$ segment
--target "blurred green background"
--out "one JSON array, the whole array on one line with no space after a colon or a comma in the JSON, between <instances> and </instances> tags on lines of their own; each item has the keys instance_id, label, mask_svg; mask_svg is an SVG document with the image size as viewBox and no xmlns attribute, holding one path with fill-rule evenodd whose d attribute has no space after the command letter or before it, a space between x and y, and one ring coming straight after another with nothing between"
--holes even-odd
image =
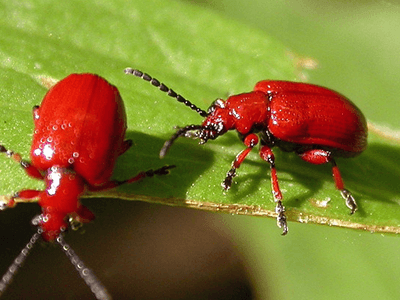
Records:
<instances>
[{"instance_id":1,"label":"blurred green background","mask_svg":"<svg viewBox=\"0 0 400 300\"><path fill-rule=\"evenodd\" d=\"M399 237L314 225L306 225L290 222L289 236L281 237L273 219L218 214L130 201L88 199L84 203L95 210L98 221L85 227L86 235L71 234L66 237L79 255L105 282L117 299L396 299L400 296L400 279ZM260 1L181 1L194 6L203 6L218 13L222 18L235 19L243 24L259 28L283 43L294 57L307 58L319 63L315 70L304 70L299 66L299 74L310 81L340 91L359 105L369 121L390 128L392 135L399 137L400 124L398 119L400 86L397 82L400 72L399 48L400 42L400 7L395 1ZM91 294L58 248L42 249L37 247L3 299L89 299ZM8 265L31 234L28 221L38 210L37 205L19 205L17 209L2 212L2 271ZM380 109L381 102L391 109ZM28 8L30 1L24 1Z\"/></svg>"}]
</instances>

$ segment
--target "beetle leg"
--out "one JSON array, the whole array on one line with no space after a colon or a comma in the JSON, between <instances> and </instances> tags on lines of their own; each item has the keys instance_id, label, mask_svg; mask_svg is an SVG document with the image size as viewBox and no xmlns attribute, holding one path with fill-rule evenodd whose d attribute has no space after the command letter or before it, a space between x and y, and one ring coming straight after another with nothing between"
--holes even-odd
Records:
<instances>
[{"instance_id":1,"label":"beetle leg","mask_svg":"<svg viewBox=\"0 0 400 300\"><path fill-rule=\"evenodd\" d=\"M283 229L282 235L286 235L288 233L287 220L285 213L285 208L282 204L282 194L280 190L276 171L275 164L275 160L274 155L270 147L263 145L260 150L260 156L262 159L270 164L272 190L274 198L276 205L275 211L277 214L277 223L278 227Z\"/></svg>"},{"instance_id":2,"label":"beetle leg","mask_svg":"<svg viewBox=\"0 0 400 300\"><path fill-rule=\"evenodd\" d=\"M41 191L35 190L23 190L10 197L3 197L0 201L0 210L5 210L3 209L14 207L17 202L30 202L38 199L39 195ZM0 152L4 153L10 158L21 165L21 166L30 177L38 179L42 179L44 178L38 169L26 161L22 160L21 155L10 150L7 150L4 146L0 145Z\"/></svg>"},{"instance_id":3,"label":"beetle leg","mask_svg":"<svg viewBox=\"0 0 400 300\"><path fill-rule=\"evenodd\" d=\"M347 207L351 210L352 215L357 209L357 204L354 198L350 192L344 188L343 180L338 167L337 166L335 161L331 155L331 152L324 150L317 149L313 149L299 154L300 158L307 162L314 164L322 164L330 162L332 165L332 172L334 179L336 188L340 191L341 195L344 199Z\"/></svg>"},{"instance_id":4,"label":"beetle leg","mask_svg":"<svg viewBox=\"0 0 400 300\"><path fill-rule=\"evenodd\" d=\"M100 191L114 188L127 183L132 183L140 180L146 177L152 177L155 175L165 175L169 174L169 170L176 167L175 165L167 165L155 170L151 169L145 172L141 172L135 176L129 179L121 181L113 180L114 181L109 181L104 184L100 186L88 186L88 190L91 191Z\"/></svg>"},{"instance_id":5,"label":"beetle leg","mask_svg":"<svg viewBox=\"0 0 400 300\"><path fill-rule=\"evenodd\" d=\"M357 209L358 209L357 204L354 198L351 193L351 192L344 188L344 184L339 170L334 159L331 159L330 161L332 165L332 172L335 182L336 188L340 191L341 195L345 201L346 206L351 210L350 214L354 214Z\"/></svg>"},{"instance_id":6,"label":"beetle leg","mask_svg":"<svg viewBox=\"0 0 400 300\"><path fill-rule=\"evenodd\" d=\"M39 170L28 162L23 160L22 159L21 155L18 153L16 153L11 150L7 150L3 145L0 145L0 152L5 154L10 158L21 165L22 168L24 169L28 176L38 179L44 179L44 177Z\"/></svg>"},{"instance_id":7,"label":"beetle leg","mask_svg":"<svg viewBox=\"0 0 400 300\"><path fill-rule=\"evenodd\" d=\"M22 190L17 193L13 196L9 197L4 197L0 198L0 210L3 210L7 208L11 208L15 206L16 204L20 202L24 202L25 203L34 201L38 199L40 195L41 191L37 190Z\"/></svg>"},{"instance_id":8,"label":"beetle leg","mask_svg":"<svg viewBox=\"0 0 400 300\"><path fill-rule=\"evenodd\" d=\"M232 184L233 177L237 176L236 175L236 169L240 167L241 164L253 148L256 144L257 145L259 140L257 135L253 133L248 135L247 135L244 140L244 144L248 147L247 148L240 152L236 157L232 164L231 168L228 172L224 180L221 184L222 187L226 190L230 189L230 188Z\"/></svg>"}]
</instances>

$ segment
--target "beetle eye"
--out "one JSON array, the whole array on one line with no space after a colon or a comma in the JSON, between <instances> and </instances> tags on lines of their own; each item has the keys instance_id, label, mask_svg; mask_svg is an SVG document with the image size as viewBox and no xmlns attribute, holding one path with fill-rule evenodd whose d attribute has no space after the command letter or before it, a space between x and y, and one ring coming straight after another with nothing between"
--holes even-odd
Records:
<instances>
[{"instance_id":1,"label":"beetle eye","mask_svg":"<svg viewBox=\"0 0 400 300\"><path fill-rule=\"evenodd\" d=\"M215 110L215 107L213 103L208 109L207 112L208 115L212 114Z\"/></svg>"},{"instance_id":2,"label":"beetle eye","mask_svg":"<svg viewBox=\"0 0 400 300\"><path fill-rule=\"evenodd\" d=\"M210 106L207 111L207 114L210 114L214 112L217 107L220 108L225 108L225 102L221 99L216 99Z\"/></svg>"}]
</instances>

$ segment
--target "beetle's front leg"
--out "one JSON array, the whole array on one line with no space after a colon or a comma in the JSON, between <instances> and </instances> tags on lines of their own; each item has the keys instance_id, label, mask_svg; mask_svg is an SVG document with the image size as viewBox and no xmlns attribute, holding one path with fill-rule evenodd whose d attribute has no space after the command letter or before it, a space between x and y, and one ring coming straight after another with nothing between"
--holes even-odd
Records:
<instances>
[{"instance_id":1,"label":"beetle's front leg","mask_svg":"<svg viewBox=\"0 0 400 300\"><path fill-rule=\"evenodd\" d=\"M10 158L16 162L20 164L20 165L24 170L28 176L33 178L42 180L44 178L40 171L35 167L28 162L22 159L21 155L18 153L16 153L11 150L6 149L3 145L0 145L0 153L4 153Z\"/></svg>"},{"instance_id":2,"label":"beetle's front leg","mask_svg":"<svg viewBox=\"0 0 400 300\"><path fill-rule=\"evenodd\" d=\"M10 197L2 197L0 200L0 210L3 210L7 208L14 207L17 202L30 202L38 199L39 197L40 191L34 190L23 190ZM7 149L2 145L0 145L0 153L4 153L10 158L19 164L23 168L27 175L33 178L40 179L44 178L41 172L37 168L33 166L28 162L23 160L20 154Z\"/></svg>"},{"instance_id":3,"label":"beetle's front leg","mask_svg":"<svg viewBox=\"0 0 400 300\"><path fill-rule=\"evenodd\" d=\"M236 169L240 167L241 164L253 148L256 144L257 145L259 140L257 135L253 133L248 135L247 135L244 140L244 144L245 144L247 148L240 152L236 157L232 164L231 168L228 172L225 179L224 180L221 184L222 187L226 190L230 189L230 188L232 184L233 177L237 176L236 175Z\"/></svg>"},{"instance_id":4,"label":"beetle's front leg","mask_svg":"<svg viewBox=\"0 0 400 300\"><path fill-rule=\"evenodd\" d=\"M274 155L270 147L265 145L261 147L259 155L262 159L270 164L272 190L274 198L276 205L275 211L277 214L277 223L278 227L283 229L282 235L286 235L288 233L287 220L285 213L285 208L282 204L282 194L280 190L275 166L275 160Z\"/></svg>"},{"instance_id":5,"label":"beetle's front leg","mask_svg":"<svg viewBox=\"0 0 400 300\"><path fill-rule=\"evenodd\" d=\"M0 210L5 210L6 208L10 208L14 207L17 203L22 202L28 203L39 199L41 191L37 190L23 190L13 195L15 196L8 197L10 196L2 197L0 199Z\"/></svg>"},{"instance_id":6,"label":"beetle's front leg","mask_svg":"<svg viewBox=\"0 0 400 300\"><path fill-rule=\"evenodd\" d=\"M144 178L148 177L152 177L156 175L167 175L169 174L169 170L176 167L175 165L167 165L155 170L151 169L147 171L138 173L137 175L129 179L121 181L114 180L110 181L107 182L102 185L98 186L88 186L88 190L92 192L97 191L101 191L110 189L115 188L121 185L131 183L142 180Z\"/></svg>"}]
</instances>

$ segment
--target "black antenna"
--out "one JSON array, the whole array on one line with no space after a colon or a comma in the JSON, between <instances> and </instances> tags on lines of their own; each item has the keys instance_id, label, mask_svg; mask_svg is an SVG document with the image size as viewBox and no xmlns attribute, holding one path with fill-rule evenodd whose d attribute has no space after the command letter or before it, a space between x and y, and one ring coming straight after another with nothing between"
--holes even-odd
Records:
<instances>
[{"instance_id":1,"label":"black antenna","mask_svg":"<svg viewBox=\"0 0 400 300\"><path fill-rule=\"evenodd\" d=\"M123 71L127 74L130 74L141 78L146 81L150 82L153 86L157 87L162 91L166 93L171 97L191 108L191 109L195 111L203 117L207 117L207 112L199 108L174 91L158 81L157 79L153 78L149 75L138 70L130 68L127 68Z\"/></svg>"},{"instance_id":2,"label":"black antenna","mask_svg":"<svg viewBox=\"0 0 400 300\"><path fill-rule=\"evenodd\" d=\"M35 244L40 237L41 230L39 228L38 232L35 233L30 240L26 245L21 251L19 255L15 258L13 262L10 266L7 271L3 276L0 282L0 296L4 293L6 289L11 283L13 279L13 278L21 267L24 262Z\"/></svg>"},{"instance_id":3,"label":"black antenna","mask_svg":"<svg viewBox=\"0 0 400 300\"><path fill-rule=\"evenodd\" d=\"M189 125L183 128L179 128L175 134L168 140L165 142L159 154L160 158L163 158L166 154L173 143L178 137L183 136L189 131L202 129L203 127L200 125Z\"/></svg>"},{"instance_id":4,"label":"black antenna","mask_svg":"<svg viewBox=\"0 0 400 300\"><path fill-rule=\"evenodd\" d=\"M67 256L75 267L78 272L98 300L111 300L112 298L106 289L99 280L89 268L87 268L83 261L82 261L72 249L65 241L61 234L56 239L56 241L61 247L63 251Z\"/></svg>"}]
</instances>

